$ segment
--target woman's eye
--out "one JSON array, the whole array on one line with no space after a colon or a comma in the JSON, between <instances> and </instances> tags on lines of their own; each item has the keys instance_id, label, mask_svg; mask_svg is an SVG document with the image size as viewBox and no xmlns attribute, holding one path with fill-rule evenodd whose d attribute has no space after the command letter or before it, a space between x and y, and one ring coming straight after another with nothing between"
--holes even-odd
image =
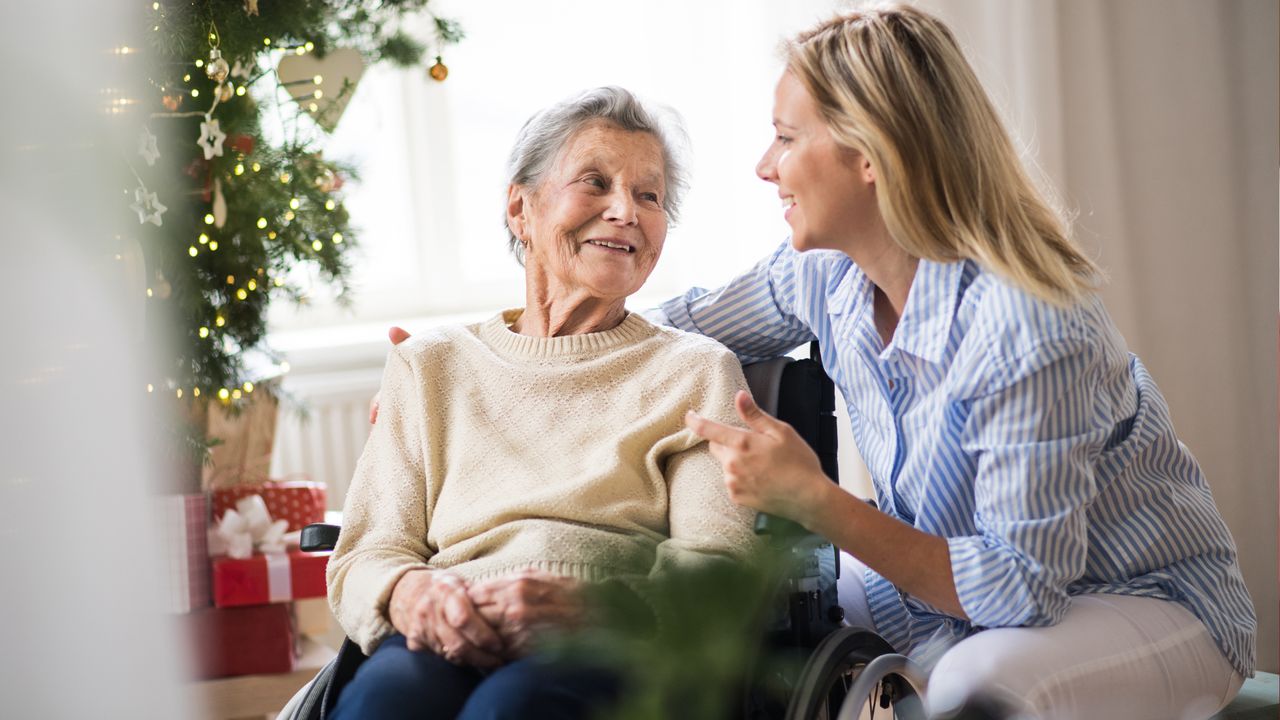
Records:
<instances>
[{"instance_id":1,"label":"woman's eye","mask_svg":"<svg viewBox=\"0 0 1280 720\"><path fill-rule=\"evenodd\" d=\"M782 135L776 135L775 139L776 141L785 145L791 143L792 138Z\"/></svg>"},{"instance_id":2,"label":"woman's eye","mask_svg":"<svg viewBox=\"0 0 1280 720\"><path fill-rule=\"evenodd\" d=\"M657 194L651 192L641 193L641 198L648 202L659 203L659 198Z\"/></svg>"},{"instance_id":3,"label":"woman's eye","mask_svg":"<svg viewBox=\"0 0 1280 720\"><path fill-rule=\"evenodd\" d=\"M588 184L598 188L604 188L605 186L604 180L596 176L588 176L584 181Z\"/></svg>"}]
</instances>

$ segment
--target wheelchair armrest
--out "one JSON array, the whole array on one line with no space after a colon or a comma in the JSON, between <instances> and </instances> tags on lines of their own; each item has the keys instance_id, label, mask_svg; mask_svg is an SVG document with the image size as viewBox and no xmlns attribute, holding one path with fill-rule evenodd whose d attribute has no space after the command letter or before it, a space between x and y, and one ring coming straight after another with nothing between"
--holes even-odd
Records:
<instances>
[{"instance_id":1,"label":"wheelchair armrest","mask_svg":"<svg viewBox=\"0 0 1280 720\"><path fill-rule=\"evenodd\" d=\"M314 523L306 526L301 530L300 549L309 552L326 551L333 550L336 545L342 526L322 523Z\"/></svg>"}]
</instances>

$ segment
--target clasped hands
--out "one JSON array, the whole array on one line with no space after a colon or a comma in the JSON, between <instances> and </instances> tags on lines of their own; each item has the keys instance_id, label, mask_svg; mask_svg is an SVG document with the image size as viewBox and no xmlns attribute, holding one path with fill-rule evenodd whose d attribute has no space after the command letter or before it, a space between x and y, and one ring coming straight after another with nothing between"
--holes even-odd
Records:
<instances>
[{"instance_id":1,"label":"clasped hands","mask_svg":"<svg viewBox=\"0 0 1280 720\"><path fill-rule=\"evenodd\" d=\"M584 607L580 580L531 570L504 577L471 583L451 572L439 570L414 570L404 575L393 589L389 610L391 624L405 636L409 650L430 650L458 665L492 668L526 655L540 633L550 628L572 626L582 617Z\"/></svg>"}]
</instances>

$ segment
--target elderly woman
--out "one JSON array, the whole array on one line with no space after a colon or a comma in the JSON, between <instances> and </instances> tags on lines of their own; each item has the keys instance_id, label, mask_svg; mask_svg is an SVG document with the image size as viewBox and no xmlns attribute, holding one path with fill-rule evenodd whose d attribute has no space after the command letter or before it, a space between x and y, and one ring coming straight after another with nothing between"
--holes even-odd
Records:
<instances>
[{"instance_id":1,"label":"elderly woman","mask_svg":"<svg viewBox=\"0 0 1280 720\"><path fill-rule=\"evenodd\" d=\"M339 697L332 717L577 717L598 709L615 685L594 672L560 673L527 654L539 628L574 622L580 613L579 584L615 579L643 592L644 579L672 564L741 553L751 545L750 513L729 502L719 464L682 421L687 408L733 423L732 398L745 384L737 359L723 347L703 337L651 324L625 308L625 300L643 285L660 257L669 222L675 217L683 181L671 136L629 92L602 87L550 108L526 123L512 153L505 217L512 251L525 267L526 305L473 325L438 328L397 346L389 357L382 384L382 408L346 498L343 533L328 568L331 605L345 631L369 656Z\"/></svg>"}]
</instances>

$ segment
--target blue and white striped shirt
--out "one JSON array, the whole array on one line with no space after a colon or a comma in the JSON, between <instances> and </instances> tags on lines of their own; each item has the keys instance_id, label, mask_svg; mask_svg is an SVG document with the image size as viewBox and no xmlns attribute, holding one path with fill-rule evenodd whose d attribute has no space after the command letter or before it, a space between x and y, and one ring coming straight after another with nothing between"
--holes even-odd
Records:
<instances>
[{"instance_id":1,"label":"blue and white striped shirt","mask_svg":"<svg viewBox=\"0 0 1280 720\"><path fill-rule=\"evenodd\" d=\"M845 254L829 251L797 252L788 243L724 287L710 292L697 288L661 306L672 325L719 339L745 362L776 356L812 339L819 341L825 368L845 397L856 443L869 468L880 509L923 531L946 538L959 599L972 623L956 619L899 590L872 570L865 576L868 599L878 631L894 646L910 653L990 627L1050 625L1064 617L1071 595L1102 593L1148 596L1178 602L1201 619L1235 668L1248 677L1253 671L1256 617L1237 562L1237 551L1196 461L1176 436L1165 400L1137 356L1132 356L1097 298L1063 309L1034 298L972 262L938 263L921 260L894 336L886 347L874 327L872 284Z\"/></svg>"}]
</instances>

